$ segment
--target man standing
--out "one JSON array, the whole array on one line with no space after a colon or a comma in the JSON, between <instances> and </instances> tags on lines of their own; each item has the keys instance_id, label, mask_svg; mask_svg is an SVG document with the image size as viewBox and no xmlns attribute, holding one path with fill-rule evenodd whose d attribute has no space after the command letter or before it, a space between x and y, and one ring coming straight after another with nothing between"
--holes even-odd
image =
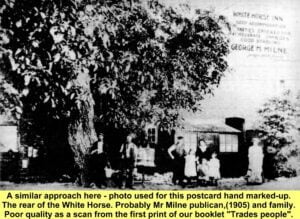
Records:
<instances>
[{"instance_id":1,"label":"man standing","mask_svg":"<svg viewBox=\"0 0 300 219\"><path fill-rule=\"evenodd\" d=\"M96 186L100 188L103 187L105 188L107 184L106 183L105 167L109 164L107 156L107 146L104 142L104 136L101 132L98 136L98 141L96 141L93 145L90 150L90 166L92 182L94 182Z\"/></svg>"},{"instance_id":2,"label":"man standing","mask_svg":"<svg viewBox=\"0 0 300 219\"><path fill-rule=\"evenodd\" d=\"M135 164L137 147L132 141L133 139L133 135L131 134L129 135L128 135L126 139L126 143L122 145L120 149L121 159L122 182L122 185L124 180L125 182L125 187L128 188L133 188L133 173L135 168Z\"/></svg>"},{"instance_id":3,"label":"man standing","mask_svg":"<svg viewBox=\"0 0 300 219\"><path fill-rule=\"evenodd\" d=\"M177 138L177 142L168 149L168 153L174 163L173 166L173 183L176 184L182 185L183 183L184 177L185 159L185 149L184 140L182 136L178 136Z\"/></svg>"}]
</instances>

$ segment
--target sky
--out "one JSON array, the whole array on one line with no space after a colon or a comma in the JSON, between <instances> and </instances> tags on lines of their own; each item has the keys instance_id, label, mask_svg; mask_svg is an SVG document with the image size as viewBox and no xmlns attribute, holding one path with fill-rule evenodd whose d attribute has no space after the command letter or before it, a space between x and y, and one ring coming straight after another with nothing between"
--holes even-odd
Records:
<instances>
[{"instance_id":1,"label":"sky","mask_svg":"<svg viewBox=\"0 0 300 219\"><path fill-rule=\"evenodd\" d=\"M231 50L228 60L230 71L227 71L218 88L215 89L214 96L207 97L202 103L202 112L196 115L197 119L216 120L224 121L225 117L241 117L246 119L246 127L251 128L256 127L258 119L257 111L267 100L275 96L280 96L284 90L290 89L294 94L299 90L300 74L300 21L300 1L294 0L281 1L277 0L254 0L250 1L242 0L194 0L182 1L177 2L189 2L193 8L198 8L214 10L216 14L224 15L233 26L232 31L236 33L238 27L250 27L250 31L269 30L281 31L278 37L284 37L279 40L276 45L270 47L285 48L286 53L278 55L273 53ZM248 37L230 36L231 45L240 43ZM273 24L277 27L270 27L262 28L259 26L249 26L249 22L257 22L265 24ZM260 46L267 47L271 45L262 43ZM195 115L189 115L188 117L195 119ZM239 13L239 16L234 16L234 13ZM246 25L240 21L247 21ZM260 38L267 36L262 34Z\"/></svg>"}]
</instances>

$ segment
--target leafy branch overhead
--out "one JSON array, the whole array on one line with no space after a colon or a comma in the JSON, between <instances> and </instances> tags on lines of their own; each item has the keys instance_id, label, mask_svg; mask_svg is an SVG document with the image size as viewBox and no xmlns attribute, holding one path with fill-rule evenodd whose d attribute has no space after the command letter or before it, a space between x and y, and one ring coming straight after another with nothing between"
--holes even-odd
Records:
<instances>
[{"instance_id":1,"label":"leafy branch overhead","mask_svg":"<svg viewBox=\"0 0 300 219\"><path fill-rule=\"evenodd\" d=\"M95 100L99 108L99 117L106 124L113 123L125 128L137 126L154 118L165 124L173 125L178 118L178 109L199 110L199 101L203 99L204 95L212 92L213 85L217 85L227 68L227 63L225 58L228 53L228 42L218 20L210 14L199 15L190 20L185 14L180 14L171 8L167 8L155 1L151 1L147 6L137 4L133 6L126 2L111 6L108 11L106 6L92 7L85 15L87 27L91 35L95 37L94 46L98 47L95 55L95 65L91 73L93 80Z\"/></svg>"},{"instance_id":2,"label":"leafy branch overhead","mask_svg":"<svg viewBox=\"0 0 300 219\"><path fill-rule=\"evenodd\" d=\"M77 120L82 117L82 107L86 102L95 107L95 117L100 124L135 129L152 120L159 121L163 124L175 125L179 115L178 110L183 109L196 111L200 109L200 101L218 85L227 68L228 41L226 37L226 20L211 13L204 12L196 14L187 7L185 13L170 7L166 7L158 1L140 2L123 1L95 2L81 1L19 0L13 1L6 0L0 11L1 21L1 50L10 52L10 70L5 72L5 80L12 85L21 95L24 110L34 112L57 119ZM93 92L90 100L89 88Z\"/></svg>"}]
</instances>

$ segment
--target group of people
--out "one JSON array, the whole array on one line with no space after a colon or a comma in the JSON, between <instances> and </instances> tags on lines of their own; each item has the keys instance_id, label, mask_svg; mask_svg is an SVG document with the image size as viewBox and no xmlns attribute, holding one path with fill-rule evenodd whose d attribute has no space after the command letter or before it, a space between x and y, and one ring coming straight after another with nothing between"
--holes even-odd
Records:
<instances>
[{"instance_id":1,"label":"group of people","mask_svg":"<svg viewBox=\"0 0 300 219\"><path fill-rule=\"evenodd\" d=\"M104 143L104 136L101 132L98 137L98 141L95 142L90 149L89 158L89 166L88 168L90 172L90 182L99 188L105 188L107 185L107 180L106 173L107 169L112 169L108 157L108 149L107 144ZM119 176L117 180L118 186L121 188L132 188L133 182L133 176L135 168L136 146L133 142L133 135L131 134L127 136L126 141L121 147L119 152L120 154L120 167Z\"/></svg>"},{"instance_id":2,"label":"group of people","mask_svg":"<svg viewBox=\"0 0 300 219\"><path fill-rule=\"evenodd\" d=\"M203 138L199 142L199 147L195 150L185 146L183 137L179 136L176 143L168 149L168 153L174 162L173 169L173 183L176 184L183 185L190 182L194 179L201 179L208 182L208 181L217 180L220 178L220 163L216 152L211 152L208 148L206 143ZM91 146L89 154L89 163L90 181L99 188L105 188L107 185L107 179L106 174L107 169L112 169L108 157L108 148L104 141L104 136L102 132L98 136L98 140ZM119 163L120 168L118 173L118 186L121 188L132 188L133 184L133 176L136 169L136 163L137 147L133 142L133 135L131 134L127 136L125 143L121 145L119 152L120 164Z\"/></svg>"},{"instance_id":3,"label":"group of people","mask_svg":"<svg viewBox=\"0 0 300 219\"><path fill-rule=\"evenodd\" d=\"M220 162L216 151L212 151L207 145L204 139L200 139L196 148L190 147L184 143L184 138L178 135L176 143L168 148L168 153L173 162L173 184L184 186L192 182L192 181L202 185L216 185L218 180L221 178L220 171ZM100 133L96 142L91 146L89 156L89 168L91 177L90 181L100 188L107 186L106 171L107 168L111 168L108 158L108 148L104 141L104 135ZM136 163L137 147L133 142L133 135L131 134L127 136L125 143L121 145L119 152L120 158L120 167L117 181L120 188L132 188L133 184L133 176L136 169ZM252 146L249 147L248 156L249 161L248 170L246 177L249 183L254 184L263 182L263 163L264 155L261 142L258 138L254 138Z\"/></svg>"},{"instance_id":4,"label":"group of people","mask_svg":"<svg viewBox=\"0 0 300 219\"><path fill-rule=\"evenodd\" d=\"M168 153L173 161L173 184L185 185L193 180L204 185L213 184L211 185L216 185L218 180L221 178L220 171L220 161L217 157L216 151L211 151L208 147L204 139L200 139L198 146L194 149L189 147L185 145L183 137L179 136L176 143L170 147L169 146ZM245 178L247 179L248 184L259 184L263 183L264 179L263 168L265 162L264 155L263 146L261 140L257 137L252 139L252 144L249 148L248 153L248 170Z\"/></svg>"},{"instance_id":5,"label":"group of people","mask_svg":"<svg viewBox=\"0 0 300 219\"><path fill-rule=\"evenodd\" d=\"M271 180L276 178L276 155L278 154L279 150L274 147L270 145L266 145L264 146L262 141L260 138L256 137L252 139L252 145L249 149L248 154L249 162L248 171L246 177L249 184L260 184L264 182L266 180Z\"/></svg>"},{"instance_id":6,"label":"group of people","mask_svg":"<svg viewBox=\"0 0 300 219\"><path fill-rule=\"evenodd\" d=\"M177 142L168 149L168 153L173 161L173 183L184 186L194 180L203 184L209 183L216 184L217 180L220 179L220 162L217 156L216 151L210 151L204 139L199 139L199 145L196 149L192 148L185 144L182 136L177 136Z\"/></svg>"}]
</instances>

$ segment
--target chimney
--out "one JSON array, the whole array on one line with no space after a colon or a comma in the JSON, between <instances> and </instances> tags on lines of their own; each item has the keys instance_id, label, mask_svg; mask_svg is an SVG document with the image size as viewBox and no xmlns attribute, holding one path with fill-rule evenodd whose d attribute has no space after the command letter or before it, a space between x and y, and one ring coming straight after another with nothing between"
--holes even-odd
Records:
<instances>
[{"instance_id":1,"label":"chimney","mask_svg":"<svg viewBox=\"0 0 300 219\"><path fill-rule=\"evenodd\" d=\"M244 127L245 119L237 117L229 117L225 119L225 124L236 129L242 131L240 132L244 132Z\"/></svg>"}]
</instances>

